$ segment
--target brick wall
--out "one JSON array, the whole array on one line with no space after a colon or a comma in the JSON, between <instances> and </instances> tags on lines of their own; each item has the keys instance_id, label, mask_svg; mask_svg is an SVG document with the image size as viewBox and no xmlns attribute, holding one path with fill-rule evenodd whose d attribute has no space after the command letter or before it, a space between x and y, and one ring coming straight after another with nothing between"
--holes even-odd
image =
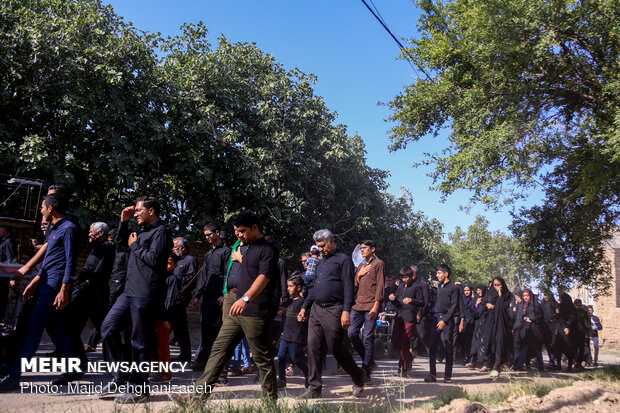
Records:
<instances>
[{"instance_id":1,"label":"brick wall","mask_svg":"<svg viewBox=\"0 0 620 413\"><path fill-rule=\"evenodd\" d=\"M606 254L611 263L612 280L610 285L607 290L608 294L600 295L597 299L595 307L595 314L599 316L603 325L603 329L599 334L601 347L608 350L620 350L620 235L614 238L606 250Z\"/></svg>"}]
</instances>

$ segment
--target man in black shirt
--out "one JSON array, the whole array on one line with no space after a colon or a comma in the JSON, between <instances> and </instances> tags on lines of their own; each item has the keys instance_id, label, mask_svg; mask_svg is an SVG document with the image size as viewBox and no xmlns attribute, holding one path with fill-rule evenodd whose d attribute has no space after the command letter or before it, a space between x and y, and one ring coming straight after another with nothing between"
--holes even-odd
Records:
<instances>
[{"instance_id":1,"label":"man in black shirt","mask_svg":"<svg viewBox=\"0 0 620 413\"><path fill-rule=\"evenodd\" d=\"M451 379L453 363L453 342L454 316L458 310L460 299L460 288L450 281L450 269L445 263L438 266L436 274L439 282L436 301L433 308L434 313L431 325L429 361L430 369L430 374L424 380L427 382L436 382L436 358L440 339L444 346L446 359L445 363L444 380L445 383L451 383Z\"/></svg>"},{"instance_id":2,"label":"man in black shirt","mask_svg":"<svg viewBox=\"0 0 620 413\"><path fill-rule=\"evenodd\" d=\"M231 249L221 242L220 233L221 228L217 223L211 222L205 226L203 231L207 241L211 244L211 248L205 254L202 271L198 281L198 286L194 298L193 305L196 310L199 302L202 297L200 309L201 335L201 341L192 366L194 371L203 371L210 355L211 350L222 322L222 294L226 273L230 259Z\"/></svg>"},{"instance_id":3,"label":"man in black shirt","mask_svg":"<svg viewBox=\"0 0 620 413\"><path fill-rule=\"evenodd\" d=\"M332 353L340 365L353 379L353 395L358 398L363 391L366 375L364 370L357 366L351 354L345 346L347 331L351 324L350 314L353 303L354 273L355 269L351 257L337 250L333 234L328 229L323 229L316 232L313 237L324 257L317 265L315 283L298 316L300 322L306 321L310 310L308 329L309 381L309 387L302 397L309 398L320 398L322 391L322 365L324 357L321 353L322 341L326 342L328 351Z\"/></svg>"},{"instance_id":4,"label":"man in black shirt","mask_svg":"<svg viewBox=\"0 0 620 413\"><path fill-rule=\"evenodd\" d=\"M217 382L218 378L227 364L236 346L244 333L249 343L254 361L259 370L263 398L277 399L276 371L271 350L271 325L275 316L276 308L273 298L279 282L278 263L278 252L272 243L266 242L259 228L257 216L247 210L237 216L232 223L239 238L247 247L242 258L237 288L239 297L230 308L229 315L225 317L221 328L213 346L211 354L203 373L196 383L197 393L188 396L180 395L174 397L176 401L182 403L190 401L197 397L205 400L209 395L209 388Z\"/></svg>"},{"instance_id":5,"label":"man in black shirt","mask_svg":"<svg viewBox=\"0 0 620 413\"><path fill-rule=\"evenodd\" d=\"M415 334L414 338L425 348L428 354L429 321L428 316L430 301L430 289L426 280L422 279L419 275L419 269L417 265L411 265L410 267L412 271L412 283L414 287L414 294L413 299L416 310L416 321Z\"/></svg>"},{"instance_id":6,"label":"man in black shirt","mask_svg":"<svg viewBox=\"0 0 620 413\"><path fill-rule=\"evenodd\" d=\"M123 321L129 314L131 317L131 334L132 352L131 361L138 363L149 362L156 346L155 327L155 314L159 304L155 300L161 296L160 292L165 286L166 268L173 244L169 231L159 218L160 205L157 199L150 197L140 197L135 204L122 210L118 241L129 245L130 252L127 267L127 274L124 290L108 313L102 325L103 350L106 361L123 361L123 349L120 331L124 326ZM148 399L147 374L141 372L128 375L120 374L115 379L116 384L129 382L143 387L139 391L129 392L117 397L117 401L123 403L136 403ZM129 234L129 220L132 215L136 217L138 225L143 228L138 234L134 233Z\"/></svg>"},{"instance_id":7,"label":"man in black shirt","mask_svg":"<svg viewBox=\"0 0 620 413\"><path fill-rule=\"evenodd\" d=\"M191 292L192 286L189 285L198 270L198 265L196 260L193 256L189 254L189 242L183 237L174 238L173 252L178 258L177 264L171 276L167 278L168 291L173 284L176 286L177 297L172 297L175 303L169 311L169 315L173 333L179 343L180 353L176 361L190 362L191 358L191 344L187 319L187 307L191 299Z\"/></svg>"}]
</instances>

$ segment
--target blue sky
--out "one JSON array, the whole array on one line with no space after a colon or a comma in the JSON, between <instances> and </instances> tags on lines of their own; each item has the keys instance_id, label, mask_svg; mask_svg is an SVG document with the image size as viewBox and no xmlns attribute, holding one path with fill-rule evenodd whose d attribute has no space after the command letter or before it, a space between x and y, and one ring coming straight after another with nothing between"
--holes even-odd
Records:
<instances>
[{"instance_id":1,"label":"blue sky","mask_svg":"<svg viewBox=\"0 0 620 413\"><path fill-rule=\"evenodd\" d=\"M416 74L408 63L397 59L400 50L360 0L253 0L176 0L118 0L106 2L113 6L116 12L135 25L138 29L170 35L178 34L182 23L203 21L209 30L212 45L221 34L235 42L254 42L261 50L272 55L288 69L296 67L319 78L314 91L324 98L329 109L338 113L338 122L347 126L350 134L359 133L367 145L367 163L372 167L390 171L390 192L399 195L401 186L407 188L414 196L415 208L443 223L445 231L452 232L455 226L468 227L479 213L490 221L490 229L505 231L511 221L508 209L496 214L475 206L469 214L459 210L459 205L467 204L468 194L464 190L449 197L445 203L440 203L440 193L428 190L433 181L426 176L428 169L413 169L411 164L422 159L422 152L440 152L446 145L445 137L433 138L429 137L398 152L389 152L388 132L391 125L384 120L390 115L390 109L377 103L391 101L407 85L413 82ZM373 0L376 6L396 37L415 37L419 12L410 0Z\"/></svg>"}]
</instances>

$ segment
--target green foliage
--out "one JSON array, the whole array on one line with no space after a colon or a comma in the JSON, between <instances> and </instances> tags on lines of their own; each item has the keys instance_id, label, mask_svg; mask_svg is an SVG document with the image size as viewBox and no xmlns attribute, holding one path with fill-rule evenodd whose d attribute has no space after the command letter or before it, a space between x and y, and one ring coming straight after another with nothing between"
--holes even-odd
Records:
<instances>
[{"instance_id":1,"label":"green foliage","mask_svg":"<svg viewBox=\"0 0 620 413\"><path fill-rule=\"evenodd\" d=\"M485 285L495 276L501 276L506 280L510 287L522 289L530 282L539 275L538 269L528 263L521 253L520 243L516 240L499 231L491 232L488 228L489 222L481 216L477 216L475 221L465 232L460 227L456 228L454 233L448 234L449 244L445 247L449 255L449 262L453 269L455 281L471 284L475 287L478 283Z\"/></svg>"},{"instance_id":2,"label":"green foliage","mask_svg":"<svg viewBox=\"0 0 620 413\"><path fill-rule=\"evenodd\" d=\"M588 370L579 374L588 380L599 380L603 381L616 382L620 381L620 365L613 365L591 370Z\"/></svg>"},{"instance_id":3,"label":"green foliage","mask_svg":"<svg viewBox=\"0 0 620 413\"><path fill-rule=\"evenodd\" d=\"M175 405L169 410L173 413L205 413L209 412L226 413L248 413L252 412L265 413L333 413L383 413L391 410L383 406L369 406L365 404L345 403L330 404L322 402L310 403L298 402L292 405L280 400L277 402L266 401L253 403L235 403L231 402L221 403L217 401L209 401L207 404L182 406Z\"/></svg>"},{"instance_id":4,"label":"green foliage","mask_svg":"<svg viewBox=\"0 0 620 413\"><path fill-rule=\"evenodd\" d=\"M121 209L139 195L150 194L164 199L163 217L178 234L202 239L202 226L213 219L224 223L246 207L261 214L264 232L273 236L287 257L309 249L312 233L319 228L329 228L337 235L339 248L350 251L361 239L373 238L379 243L378 253L391 271L424 260L430 262L441 235L441 225L414 211L411 197L396 198L386 193L387 172L367 167L362 138L348 135L345 126L335 124L336 117L314 93L315 77L296 69L288 70L253 44L232 43L222 36L213 48L202 24L184 24L180 36L166 37L142 33L114 13L112 8L94 0L31 0L0 3L0 80L0 143L2 172L69 184L76 192L72 210L86 222L93 219L115 222Z\"/></svg>"},{"instance_id":5,"label":"green foliage","mask_svg":"<svg viewBox=\"0 0 620 413\"><path fill-rule=\"evenodd\" d=\"M425 74L390 103L394 113L390 119L398 123L392 132L393 150L399 149L427 135L435 135L450 127L449 145L443 153L428 154L422 163L434 166L433 178L444 197L459 189L470 190L472 203L480 202L489 208L497 208L528 196L536 186L546 190L546 198L542 206L520 211L513 230L522 240L527 257L545 270L545 282L565 284L576 278L587 284L597 284L596 276L606 269L601 250L603 242L610 238L619 215L620 172L620 3L616 0L595 1L519 0L418 0L417 4L423 11L419 26L420 38L410 40L412 46L404 52Z\"/></svg>"}]
</instances>

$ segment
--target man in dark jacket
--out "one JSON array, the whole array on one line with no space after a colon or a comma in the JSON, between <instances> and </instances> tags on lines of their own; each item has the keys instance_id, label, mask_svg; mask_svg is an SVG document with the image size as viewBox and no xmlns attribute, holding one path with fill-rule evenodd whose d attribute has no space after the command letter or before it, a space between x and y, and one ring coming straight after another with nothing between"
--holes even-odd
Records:
<instances>
[{"instance_id":1,"label":"man in dark jacket","mask_svg":"<svg viewBox=\"0 0 620 413\"><path fill-rule=\"evenodd\" d=\"M82 270L77 278L76 285L73 292L74 297L71 303L67 308L64 315L65 326L70 338L75 356L79 357L84 365L87 361L86 353L81 338L81 334L89 317L94 328L94 332L100 333L101 325L108 311L109 287L109 282L115 255L114 246L107 241L108 225L102 222L95 222L90 225L89 238L92 248ZM66 384L65 382L55 381L57 385ZM62 378L69 379L69 375Z\"/></svg>"},{"instance_id":2,"label":"man in dark jacket","mask_svg":"<svg viewBox=\"0 0 620 413\"><path fill-rule=\"evenodd\" d=\"M221 228L217 223L211 222L204 227L204 234L211 247L205 254L202 271L199 277L197 290L194 296L193 305L196 310L201 299L200 311L201 333L201 341L191 368L196 371L203 371L209 357L214 342L218 334L222 321L222 293L226 274L232 250L221 242L220 233Z\"/></svg>"},{"instance_id":3,"label":"man in dark jacket","mask_svg":"<svg viewBox=\"0 0 620 413\"><path fill-rule=\"evenodd\" d=\"M191 299L192 287L194 276L198 270L198 265L196 260L193 256L189 254L189 244L188 240L182 237L174 238L173 253L179 258L171 276L167 278L168 292L171 296L167 298L171 303L169 310L169 315L172 329L174 336L178 341L180 349L180 354L175 361L189 362L191 359L191 344L187 319L187 307Z\"/></svg>"},{"instance_id":4,"label":"man in dark jacket","mask_svg":"<svg viewBox=\"0 0 620 413\"><path fill-rule=\"evenodd\" d=\"M150 362L156 346L155 327L155 314L159 304L157 300L160 296L166 274L167 261L172 250L173 242L168 230L159 217L160 209L159 201L151 197L139 197L134 206L127 207L121 213L121 220L119 228L119 242L124 242L129 246L130 252L127 268L127 274L124 290L110 310L101 326L105 361L131 361L137 363ZM119 403L135 403L145 401L149 395L147 383L148 373L133 373L129 375L120 373L114 380L116 384L124 384L128 382L134 385L134 389L116 398ZM124 325L123 321L131 315L131 332L132 353L131 360L124 360L123 347L120 333ZM133 214L142 230L138 233L129 233L129 221ZM111 386L107 389L114 389L118 386Z\"/></svg>"}]
</instances>

